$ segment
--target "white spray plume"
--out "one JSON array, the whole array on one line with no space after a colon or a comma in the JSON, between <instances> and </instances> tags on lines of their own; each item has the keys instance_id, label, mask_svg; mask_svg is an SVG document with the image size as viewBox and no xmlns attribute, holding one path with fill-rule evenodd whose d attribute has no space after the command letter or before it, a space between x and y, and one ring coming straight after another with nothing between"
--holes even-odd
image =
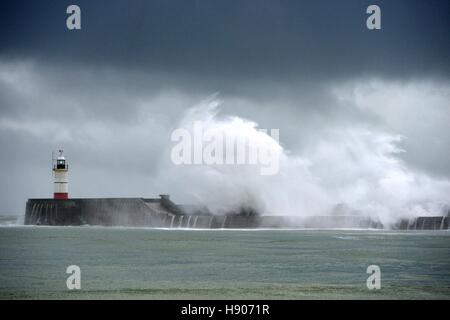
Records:
<instances>
[{"instance_id":1,"label":"white spray plume","mask_svg":"<svg viewBox=\"0 0 450 320\"><path fill-rule=\"evenodd\" d=\"M397 155L403 151L398 145L404 137L358 128L348 128L341 130L334 130L311 146L305 148L301 153L294 155L287 151L269 135L259 131L258 125L254 122L234 116L222 118L218 118L218 108L221 103L215 97L187 111L179 126L189 129L194 121L202 121L205 130L237 139L246 139L252 144L268 148L279 160L279 173L274 175L261 175L257 167L249 165L175 165L171 163L163 164L161 180L167 189L189 201L205 204L215 214L222 214L227 211L247 207L253 208L264 215L307 216L336 214L339 210L345 214L366 216L379 220L384 224L394 223L399 219L420 216L442 215L444 210L448 206L450 191L450 181L435 179L423 173L408 167ZM280 141L284 140L280 131Z\"/></svg>"}]
</instances>

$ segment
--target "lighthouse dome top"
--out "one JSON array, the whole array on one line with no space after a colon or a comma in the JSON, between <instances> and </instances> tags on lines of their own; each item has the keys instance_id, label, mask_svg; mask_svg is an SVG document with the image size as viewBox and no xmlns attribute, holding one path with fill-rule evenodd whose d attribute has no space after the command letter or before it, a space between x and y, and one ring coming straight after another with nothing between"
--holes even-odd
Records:
<instances>
[{"instance_id":1,"label":"lighthouse dome top","mask_svg":"<svg viewBox=\"0 0 450 320\"><path fill-rule=\"evenodd\" d=\"M65 160L65 157L63 156L59 156L58 155L57 160Z\"/></svg>"}]
</instances>

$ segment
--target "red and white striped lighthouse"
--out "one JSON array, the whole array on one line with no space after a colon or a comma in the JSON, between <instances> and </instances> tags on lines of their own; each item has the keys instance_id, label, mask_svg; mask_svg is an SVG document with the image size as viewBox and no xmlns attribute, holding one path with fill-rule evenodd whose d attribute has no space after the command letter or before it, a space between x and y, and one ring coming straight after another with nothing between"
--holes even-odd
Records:
<instances>
[{"instance_id":1,"label":"red and white striped lighthouse","mask_svg":"<svg viewBox=\"0 0 450 320\"><path fill-rule=\"evenodd\" d=\"M57 158L53 160L53 164L54 186L54 199L68 199L68 165L66 160L63 154L63 150L59 150L59 154Z\"/></svg>"}]
</instances>

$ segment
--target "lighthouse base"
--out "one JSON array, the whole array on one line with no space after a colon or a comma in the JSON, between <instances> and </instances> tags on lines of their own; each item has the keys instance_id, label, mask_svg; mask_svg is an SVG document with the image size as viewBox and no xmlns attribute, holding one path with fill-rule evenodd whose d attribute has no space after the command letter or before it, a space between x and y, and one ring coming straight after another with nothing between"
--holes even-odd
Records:
<instances>
[{"instance_id":1,"label":"lighthouse base","mask_svg":"<svg viewBox=\"0 0 450 320\"><path fill-rule=\"evenodd\" d=\"M54 199L60 199L67 200L68 198L68 193L54 193Z\"/></svg>"}]
</instances>

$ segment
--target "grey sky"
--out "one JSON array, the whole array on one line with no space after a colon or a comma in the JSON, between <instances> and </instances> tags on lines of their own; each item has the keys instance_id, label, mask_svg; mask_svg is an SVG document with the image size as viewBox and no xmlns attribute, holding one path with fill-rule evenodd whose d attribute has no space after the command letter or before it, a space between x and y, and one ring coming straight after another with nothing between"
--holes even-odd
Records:
<instances>
[{"instance_id":1,"label":"grey sky","mask_svg":"<svg viewBox=\"0 0 450 320\"><path fill-rule=\"evenodd\" d=\"M0 8L0 201L3 214L23 212L26 199L32 197L50 197L52 193L50 162L51 151L63 146L70 161L70 194L79 197L110 196L152 196L160 192L175 193L178 199L189 200L179 190L159 183L161 155L170 143L169 136L184 111L215 92L225 101L221 109L222 115L237 115L256 121L263 128L280 128L282 145L287 149L301 154L331 129L356 126L407 136L402 145L406 152L400 155L409 166L440 179L450 179L450 136L447 131L450 118L449 19L450 5L448 1L136 1L2 1ZM77 3L82 10L82 31L68 31L65 26L66 6ZM368 4L378 4L382 11L382 31L369 31L365 25Z\"/></svg>"}]
</instances>

